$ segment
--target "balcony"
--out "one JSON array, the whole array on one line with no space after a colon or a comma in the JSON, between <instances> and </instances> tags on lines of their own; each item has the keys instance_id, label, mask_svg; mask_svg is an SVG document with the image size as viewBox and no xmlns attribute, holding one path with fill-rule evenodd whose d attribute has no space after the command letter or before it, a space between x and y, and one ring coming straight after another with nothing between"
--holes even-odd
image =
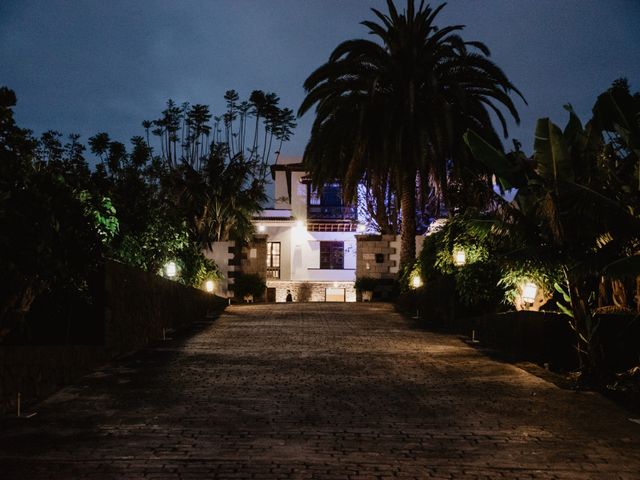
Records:
<instances>
[{"instance_id":1,"label":"balcony","mask_svg":"<svg viewBox=\"0 0 640 480\"><path fill-rule=\"evenodd\" d=\"M310 220L322 220L351 221L357 221L357 209L353 206L336 206L314 205L307 205L307 218Z\"/></svg>"}]
</instances>

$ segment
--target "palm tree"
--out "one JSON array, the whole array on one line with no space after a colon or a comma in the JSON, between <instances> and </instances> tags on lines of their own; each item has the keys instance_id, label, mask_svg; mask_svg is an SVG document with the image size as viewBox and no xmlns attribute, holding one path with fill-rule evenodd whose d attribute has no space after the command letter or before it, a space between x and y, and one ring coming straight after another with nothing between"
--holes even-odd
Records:
<instances>
[{"instance_id":1,"label":"palm tree","mask_svg":"<svg viewBox=\"0 0 640 480\"><path fill-rule=\"evenodd\" d=\"M299 109L301 116L316 104L316 116L304 155L304 161L315 186L336 178L342 179L346 199L353 200L359 183L363 178L381 178L391 174L395 193L400 199L402 220L401 229L401 266L408 266L415 258L416 190L420 185L426 199L429 188L446 200L447 177L475 168L460 137L469 128L498 148L502 146L492 123L489 111L495 114L506 137L506 120L498 105L504 106L518 123L519 117L509 94L512 90L523 97L498 67L488 59L490 52L481 42L466 42L458 35L464 26L456 25L438 29L433 22L444 5L434 8L421 4L416 10L413 0L407 0L406 10L400 15L392 1L387 0L388 14L372 9L379 22L367 21L362 22L380 42L358 39L346 41L336 47L328 61L309 76L304 85L307 95Z\"/></svg>"}]
</instances>

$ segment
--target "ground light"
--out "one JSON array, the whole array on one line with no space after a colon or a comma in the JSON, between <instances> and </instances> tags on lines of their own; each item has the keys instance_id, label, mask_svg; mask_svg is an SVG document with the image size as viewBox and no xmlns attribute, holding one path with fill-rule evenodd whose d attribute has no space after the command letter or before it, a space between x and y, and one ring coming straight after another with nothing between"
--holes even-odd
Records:
<instances>
[{"instance_id":1,"label":"ground light","mask_svg":"<svg viewBox=\"0 0 640 480\"><path fill-rule=\"evenodd\" d=\"M174 278L177 274L177 267L175 263L176 262L171 261L165 264L165 273L166 277L170 278Z\"/></svg>"},{"instance_id":2,"label":"ground light","mask_svg":"<svg viewBox=\"0 0 640 480\"><path fill-rule=\"evenodd\" d=\"M457 266L462 266L466 264L466 254L464 250L460 249L454 251L453 258L454 264Z\"/></svg>"},{"instance_id":3,"label":"ground light","mask_svg":"<svg viewBox=\"0 0 640 480\"><path fill-rule=\"evenodd\" d=\"M532 282L528 282L523 285L521 297L525 305L532 306L537 296L538 290L538 286Z\"/></svg>"},{"instance_id":4,"label":"ground light","mask_svg":"<svg viewBox=\"0 0 640 480\"><path fill-rule=\"evenodd\" d=\"M411 280L411 285L413 289L417 289L421 287L423 283L419 275L414 275ZM416 315L412 318L416 320L420 319L419 310L416 306Z\"/></svg>"},{"instance_id":5,"label":"ground light","mask_svg":"<svg viewBox=\"0 0 640 480\"><path fill-rule=\"evenodd\" d=\"M213 293L214 289L214 281L209 279L205 283L205 290L210 293Z\"/></svg>"}]
</instances>

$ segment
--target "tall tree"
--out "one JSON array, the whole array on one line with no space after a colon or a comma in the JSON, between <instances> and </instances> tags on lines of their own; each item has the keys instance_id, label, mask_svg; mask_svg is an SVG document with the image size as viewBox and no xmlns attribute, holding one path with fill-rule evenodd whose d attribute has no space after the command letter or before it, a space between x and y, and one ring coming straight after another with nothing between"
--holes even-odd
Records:
<instances>
[{"instance_id":1,"label":"tall tree","mask_svg":"<svg viewBox=\"0 0 640 480\"><path fill-rule=\"evenodd\" d=\"M332 52L328 61L309 76L304 85L307 95L299 109L300 116L316 105L316 117L304 156L304 161L316 186L337 177L342 179L346 198L352 201L361 180L391 177L393 190L401 202L401 266L409 265L415 257L416 191L421 200L430 198L430 189L446 200L447 177L477 171L462 140L463 133L471 128L496 147L501 148L499 137L494 128L489 111L493 112L507 136L506 120L498 105L506 108L516 121L520 119L509 94L512 90L523 97L498 67L488 59L490 52L484 44L476 41L465 42L459 35L464 26L457 25L438 28L433 22L445 4L434 9L421 3L416 9L413 0L407 0L406 10L399 13L391 0L387 0L388 14L372 9L379 22L367 21L361 22L378 41L359 39L345 41Z\"/></svg>"}]
</instances>

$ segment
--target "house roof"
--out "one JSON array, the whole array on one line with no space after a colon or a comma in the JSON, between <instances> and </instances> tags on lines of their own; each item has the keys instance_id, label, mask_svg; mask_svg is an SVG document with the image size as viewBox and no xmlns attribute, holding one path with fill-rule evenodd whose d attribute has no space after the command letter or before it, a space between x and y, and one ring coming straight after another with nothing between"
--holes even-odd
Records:
<instances>
[{"instance_id":1,"label":"house roof","mask_svg":"<svg viewBox=\"0 0 640 480\"><path fill-rule=\"evenodd\" d=\"M281 164L275 164L270 166L272 178L275 180L275 171L284 171L289 173L292 172L304 172L305 170L302 163L298 162L299 163Z\"/></svg>"}]
</instances>

